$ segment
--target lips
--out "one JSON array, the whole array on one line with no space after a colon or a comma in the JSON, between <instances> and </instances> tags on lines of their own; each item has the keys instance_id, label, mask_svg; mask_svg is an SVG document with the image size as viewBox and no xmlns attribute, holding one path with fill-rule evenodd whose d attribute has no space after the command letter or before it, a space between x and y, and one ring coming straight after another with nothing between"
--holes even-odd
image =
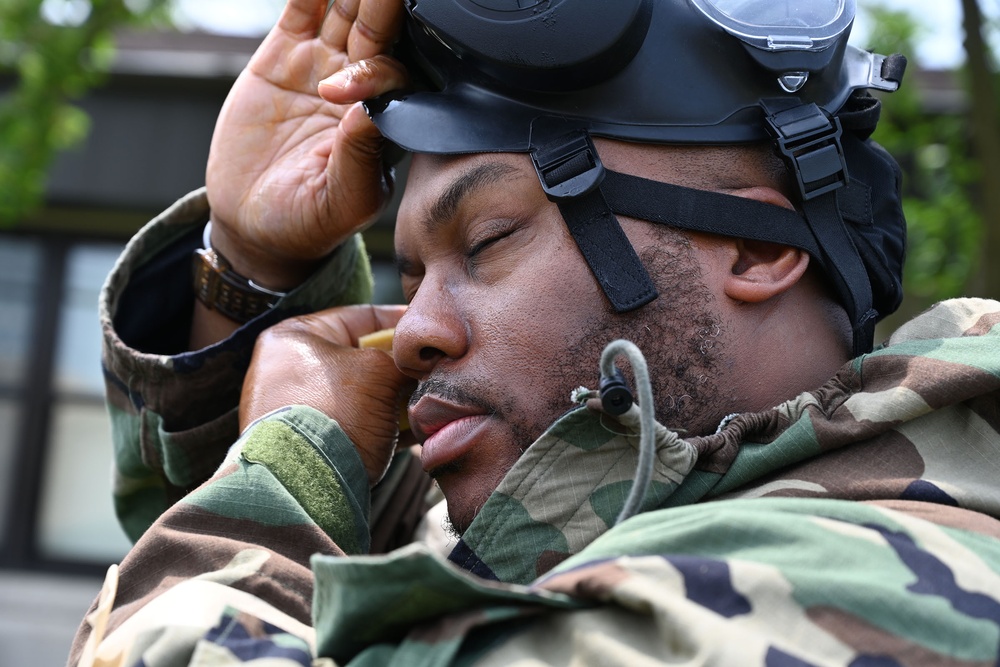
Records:
<instances>
[{"instance_id":1,"label":"lips","mask_svg":"<svg viewBox=\"0 0 1000 667\"><path fill-rule=\"evenodd\" d=\"M410 410L410 425L418 439L422 442L421 460L424 469L430 471L457 460L472 450L491 418L481 407L456 404L431 395L424 395Z\"/></svg>"}]
</instances>

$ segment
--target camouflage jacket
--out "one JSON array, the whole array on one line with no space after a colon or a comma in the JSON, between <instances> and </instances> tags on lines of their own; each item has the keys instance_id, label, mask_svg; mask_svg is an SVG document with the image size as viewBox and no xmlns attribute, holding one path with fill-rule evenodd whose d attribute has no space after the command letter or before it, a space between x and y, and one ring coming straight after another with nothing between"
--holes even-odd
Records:
<instances>
[{"instance_id":1,"label":"camouflage jacket","mask_svg":"<svg viewBox=\"0 0 1000 667\"><path fill-rule=\"evenodd\" d=\"M218 463L212 438L223 415L170 432L166 391L191 384L190 403L216 379L199 381L213 354L141 355L120 339L115 304L134 269L156 253L139 236L111 278L103 302L118 475L115 491L126 527L142 536L120 567L113 567L78 636L71 665L165 665L638 665L668 663L739 665L995 665L1000 655L1000 303L977 300L946 301L906 325L876 351L852 361L823 386L764 412L732 416L712 436L686 439L659 427L652 479L640 514L615 526L615 519L633 479L637 457L635 412L616 421L584 406L570 411L529 447L446 558L418 542L383 555L370 555L374 523L393 523L419 500L424 487L409 485L405 460L373 501L353 446L334 422L309 407L292 406L274 413L244 432L211 479L185 494L203 468ZM146 238L205 214L197 198L144 232ZM227 357L211 369L238 387L242 363ZM326 271L343 273L349 258L338 257ZM162 512L148 530L136 519ZM236 354L230 340L215 355Z\"/></svg>"}]
</instances>

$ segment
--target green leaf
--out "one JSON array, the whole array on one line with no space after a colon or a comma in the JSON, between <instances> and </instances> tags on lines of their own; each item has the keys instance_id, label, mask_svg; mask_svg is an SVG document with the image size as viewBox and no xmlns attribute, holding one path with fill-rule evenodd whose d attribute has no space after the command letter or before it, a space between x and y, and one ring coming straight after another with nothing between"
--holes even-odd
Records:
<instances>
[{"instance_id":1,"label":"green leaf","mask_svg":"<svg viewBox=\"0 0 1000 667\"><path fill-rule=\"evenodd\" d=\"M90 118L74 102L105 80L115 52L114 33L123 26L149 24L153 19L161 23L169 0L144 0L140 2L120 0L0 0L0 72L15 76L14 86L0 95L0 193L0 226L13 224L42 204L47 172L57 152L79 144L90 130Z\"/></svg>"}]
</instances>

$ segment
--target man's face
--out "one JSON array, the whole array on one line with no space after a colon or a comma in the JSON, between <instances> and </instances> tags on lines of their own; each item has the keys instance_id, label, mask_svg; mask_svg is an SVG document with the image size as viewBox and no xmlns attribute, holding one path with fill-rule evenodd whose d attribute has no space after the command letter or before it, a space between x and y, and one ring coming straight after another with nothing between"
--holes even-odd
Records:
<instances>
[{"instance_id":1,"label":"man's face","mask_svg":"<svg viewBox=\"0 0 1000 667\"><path fill-rule=\"evenodd\" d=\"M425 469L437 479L449 503L452 522L462 531L521 454L552 422L571 407L570 392L579 386L597 387L600 350L614 338L629 338L645 352L653 376L658 418L671 426L702 431L719 397L719 355L724 324L712 312L713 297L699 272L700 250L675 232L643 222L622 220L623 227L660 290L660 297L648 306L623 316L613 312L568 232L557 207L546 199L527 155L483 154L450 158L418 156L414 159L396 227L396 251L404 292L411 306L396 328L394 351L397 366L420 382L410 407L410 422L423 445L422 459Z\"/></svg>"}]
</instances>

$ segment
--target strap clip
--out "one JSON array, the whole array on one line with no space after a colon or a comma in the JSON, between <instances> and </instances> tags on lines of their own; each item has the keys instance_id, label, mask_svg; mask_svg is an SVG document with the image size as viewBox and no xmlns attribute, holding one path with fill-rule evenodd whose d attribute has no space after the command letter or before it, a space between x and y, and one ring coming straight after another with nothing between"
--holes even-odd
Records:
<instances>
[{"instance_id":1,"label":"strap clip","mask_svg":"<svg viewBox=\"0 0 1000 667\"><path fill-rule=\"evenodd\" d=\"M533 150L531 156L542 187L549 200L554 202L581 197L595 190L604 179L605 170L589 134L579 129L564 135Z\"/></svg>"},{"instance_id":2,"label":"strap clip","mask_svg":"<svg viewBox=\"0 0 1000 667\"><path fill-rule=\"evenodd\" d=\"M795 175L804 202L845 186L849 181L845 154L840 141L842 129L839 119L828 115L815 104L802 104L782 110L777 110L762 101L768 131Z\"/></svg>"}]
</instances>

